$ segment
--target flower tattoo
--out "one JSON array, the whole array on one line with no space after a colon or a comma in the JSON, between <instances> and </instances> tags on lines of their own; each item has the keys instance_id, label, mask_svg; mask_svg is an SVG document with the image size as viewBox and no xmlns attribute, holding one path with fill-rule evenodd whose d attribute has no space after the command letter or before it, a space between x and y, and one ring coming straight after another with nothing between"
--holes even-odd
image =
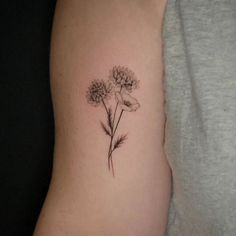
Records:
<instances>
[{"instance_id":1,"label":"flower tattoo","mask_svg":"<svg viewBox=\"0 0 236 236\"><path fill-rule=\"evenodd\" d=\"M117 101L120 106L122 110L131 112L132 111L136 111L140 106L140 105L137 100L137 99L134 98L128 94L124 92L123 93L117 92L115 93Z\"/></svg>"},{"instance_id":2,"label":"flower tattoo","mask_svg":"<svg viewBox=\"0 0 236 236\"><path fill-rule=\"evenodd\" d=\"M104 100L108 99L111 92L112 91L111 84L109 84L105 82L102 80L93 80L87 92L87 99L89 103L95 106L98 106L102 102L103 104Z\"/></svg>"},{"instance_id":3,"label":"flower tattoo","mask_svg":"<svg viewBox=\"0 0 236 236\"><path fill-rule=\"evenodd\" d=\"M114 83L117 87L121 88L121 87L125 88L128 92L131 92L138 87L138 85L139 81L136 78L133 72L127 68L126 67L116 66L114 66L110 74L110 78Z\"/></svg>"},{"instance_id":4,"label":"flower tattoo","mask_svg":"<svg viewBox=\"0 0 236 236\"><path fill-rule=\"evenodd\" d=\"M139 81L136 77L133 71L132 71L126 67L118 66L114 66L110 72L108 80L99 80L97 79L92 81L87 91L86 96L88 103L96 107L100 105L105 109L107 119L105 123L101 121L100 122L102 129L105 133L110 139L108 151L107 156L108 166L108 170L112 172L113 178L115 175L113 160L113 153L116 149L120 148L127 138L127 134L117 135L116 132L120 123L122 116L124 112L135 112L140 106L138 100L129 94L139 87ZM114 103L114 110L110 104L108 107L108 102L111 98ZM119 111L119 115L117 114Z\"/></svg>"}]
</instances>

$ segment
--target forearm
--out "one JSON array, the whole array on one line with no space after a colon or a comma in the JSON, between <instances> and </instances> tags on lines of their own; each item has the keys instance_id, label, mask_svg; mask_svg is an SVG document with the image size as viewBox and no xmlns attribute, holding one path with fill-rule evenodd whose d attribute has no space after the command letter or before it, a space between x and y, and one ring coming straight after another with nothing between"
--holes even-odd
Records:
<instances>
[{"instance_id":1,"label":"forearm","mask_svg":"<svg viewBox=\"0 0 236 236\"><path fill-rule=\"evenodd\" d=\"M75 235L88 236L92 235L101 236L121 236L151 236L163 235L165 230L170 192L170 171L163 150L164 122L164 99L162 83L162 74L161 26L164 1L146 1L113 1L109 0L93 1L72 1L59 1L55 20L52 40L51 63L51 83L55 116L56 136L53 176L50 189L34 236ZM101 80L112 85L102 99L94 99L93 81L101 84ZM123 70L122 66L127 67L126 73L130 74L135 81L132 85L119 83L115 77L116 70ZM121 136L120 145L116 146ZM129 104L124 102L126 96Z\"/></svg>"}]
</instances>

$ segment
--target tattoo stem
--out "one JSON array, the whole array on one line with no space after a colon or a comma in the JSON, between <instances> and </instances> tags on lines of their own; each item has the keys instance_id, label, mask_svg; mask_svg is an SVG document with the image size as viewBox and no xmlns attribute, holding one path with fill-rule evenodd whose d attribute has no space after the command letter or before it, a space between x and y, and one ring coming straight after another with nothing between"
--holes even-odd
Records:
<instances>
[{"instance_id":1,"label":"tattoo stem","mask_svg":"<svg viewBox=\"0 0 236 236\"><path fill-rule=\"evenodd\" d=\"M109 159L110 153L110 149L109 147L108 156L108 169L110 172L110 157Z\"/></svg>"},{"instance_id":2,"label":"tattoo stem","mask_svg":"<svg viewBox=\"0 0 236 236\"><path fill-rule=\"evenodd\" d=\"M106 105L103 99L102 98L102 102L106 111L106 112L108 116L108 110Z\"/></svg>"},{"instance_id":3,"label":"tattoo stem","mask_svg":"<svg viewBox=\"0 0 236 236\"><path fill-rule=\"evenodd\" d=\"M108 167L110 171L110 165L112 169L113 178L114 176L114 168L113 163L112 154L114 150L112 150L112 148L113 138L119 122L120 118L120 116L114 132L113 134L113 129L112 127L111 133L111 137L109 149L108 162ZM119 102L117 102L116 105L113 118L112 125L114 128L115 119L118 106ZM122 90L122 85L120 88L120 93Z\"/></svg>"},{"instance_id":4,"label":"tattoo stem","mask_svg":"<svg viewBox=\"0 0 236 236\"><path fill-rule=\"evenodd\" d=\"M109 148L108 155L108 167L110 171L110 156L112 147L113 137L113 127L111 131L111 136ZM112 165L114 164L112 163L111 163Z\"/></svg>"},{"instance_id":5,"label":"tattoo stem","mask_svg":"<svg viewBox=\"0 0 236 236\"><path fill-rule=\"evenodd\" d=\"M124 110L122 109L117 122L113 135L114 135L116 131L120 121L122 115Z\"/></svg>"},{"instance_id":6,"label":"tattoo stem","mask_svg":"<svg viewBox=\"0 0 236 236\"><path fill-rule=\"evenodd\" d=\"M111 156L110 160L111 164L112 172L113 177L115 177L114 168L113 163L112 154L111 152Z\"/></svg>"},{"instance_id":7,"label":"tattoo stem","mask_svg":"<svg viewBox=\"0 0 236 236\"><path fill-rule=\"evenodd\" d=\"M115 118L118 106L119 101L118 103L117 101L116 105L113 118L113 125L114 127ZM122 85L120 88L120 92L119 90L120 94L122 90Z\"/></svg>"},{"instance_id":8,"label":"tattoo stem","mask_svg":"<svg viewBox=\"0 0 236 236\"><path fill-rule=\"evenodd\" d=\"M113 163L112 154L114 150L114 149L111 148L108 158L109 165L109 169L110 171L110 167L111 165L112 173L113 177L115 177L114 168Z\"/></svg>"},{"instance_id":9,"label":"tattoo stem","mask_svg":"<svg viewBox=\"0 0 236 236\"><path fill-rule=\"evenodd\" d=\"M112 146L114 134L113 133L113 127L111 131L111 136L109 148L108 157L108 167L110 171L110 165L112 169L113 178L114 176L114 169L112 157Z\"/></svg>"},{"instance_id":10,"label":"tattoo stem","mask_svg":"<svg viewBox=\"0 0 236 236\"><path fill-rule=\"evenodd\" d=\"M109 127L111 128L111 137L109 149L108 154L108 168L110 171L110 165L112 168L112 173L114 177L114 170L112 158L111 153L112 155L111 149L112 149L113 133L113 127ZM103 99L102 98L102 102L106 111L107 115L108 117L109 115L109 113L106 105Z\"/></svg>"},{"instance_id":11,"label":"tattoo stem","mask_svg":"<svg viewBox=\"0 0 236 236\"><path fill-rule=\"evenodd\" d=\"M119 116L114 132L113 131L112 129L112 134L110 142L109 152L108 161L109 171L110 169L110 165L112 169L113 178L115 176L114 172L114 168L113 163L112 154L114 150L114 147L112 150L112 146L113 138L115 134L117 129L122 116L124 110L122 108L122 110Z\"/></svg>"}]
</instances>

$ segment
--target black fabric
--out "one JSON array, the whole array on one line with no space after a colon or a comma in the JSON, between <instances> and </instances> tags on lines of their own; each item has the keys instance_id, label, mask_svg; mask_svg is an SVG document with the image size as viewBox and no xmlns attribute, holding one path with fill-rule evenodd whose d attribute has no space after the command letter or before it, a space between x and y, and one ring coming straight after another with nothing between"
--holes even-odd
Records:
<instances>
[{"instance_id":1,"label":"black fabric","mask_svg":"<svg viewBox=\"0 0 236 236\"><path fill-rule=\"evenodd\" d=\"M54 12L55 2L51 0L22 0L18 1L2 1L0 5L0 121L0 232L0 236L31 236L48 188L51 174L54 136L53 115L50 93L49 80L49 51L51 27Z\"/></svg>"}]
</instances>

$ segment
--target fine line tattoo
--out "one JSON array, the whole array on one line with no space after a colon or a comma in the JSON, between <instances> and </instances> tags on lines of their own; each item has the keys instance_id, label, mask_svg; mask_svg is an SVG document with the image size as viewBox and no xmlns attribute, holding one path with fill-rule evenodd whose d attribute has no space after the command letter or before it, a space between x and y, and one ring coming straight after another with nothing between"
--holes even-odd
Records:
<instances>
[{"instance_id":1,"label":"fine line tattoo","mask_svg":"<svg viewBox=\"0 0 236 236\"><path fill-rule=\"evenodd\" d=\"M101 106L104 108L107 117L105 123L101 121L100 122L102 129L106 135L108 135L110 139L108 151L107 155L108 167L109 171L112 171L113 178L115 175L113 160L113 153L116 149L120 148L127 138L127 134L117 135L117 130L119 126L121 120L124 116L124 112L133 112L137 110L140 106L140 105L136 98L135 98L130 95L133 91L139 87L139 80L137 80L135 74L131 70L126 67L118 66L114 66L110 72L109 77L106 81L97 79L92 81L87 91L86 95L88 103L96 107ZM114 106L112 109L112 105Z\"/></svg>"}]
</instances>

